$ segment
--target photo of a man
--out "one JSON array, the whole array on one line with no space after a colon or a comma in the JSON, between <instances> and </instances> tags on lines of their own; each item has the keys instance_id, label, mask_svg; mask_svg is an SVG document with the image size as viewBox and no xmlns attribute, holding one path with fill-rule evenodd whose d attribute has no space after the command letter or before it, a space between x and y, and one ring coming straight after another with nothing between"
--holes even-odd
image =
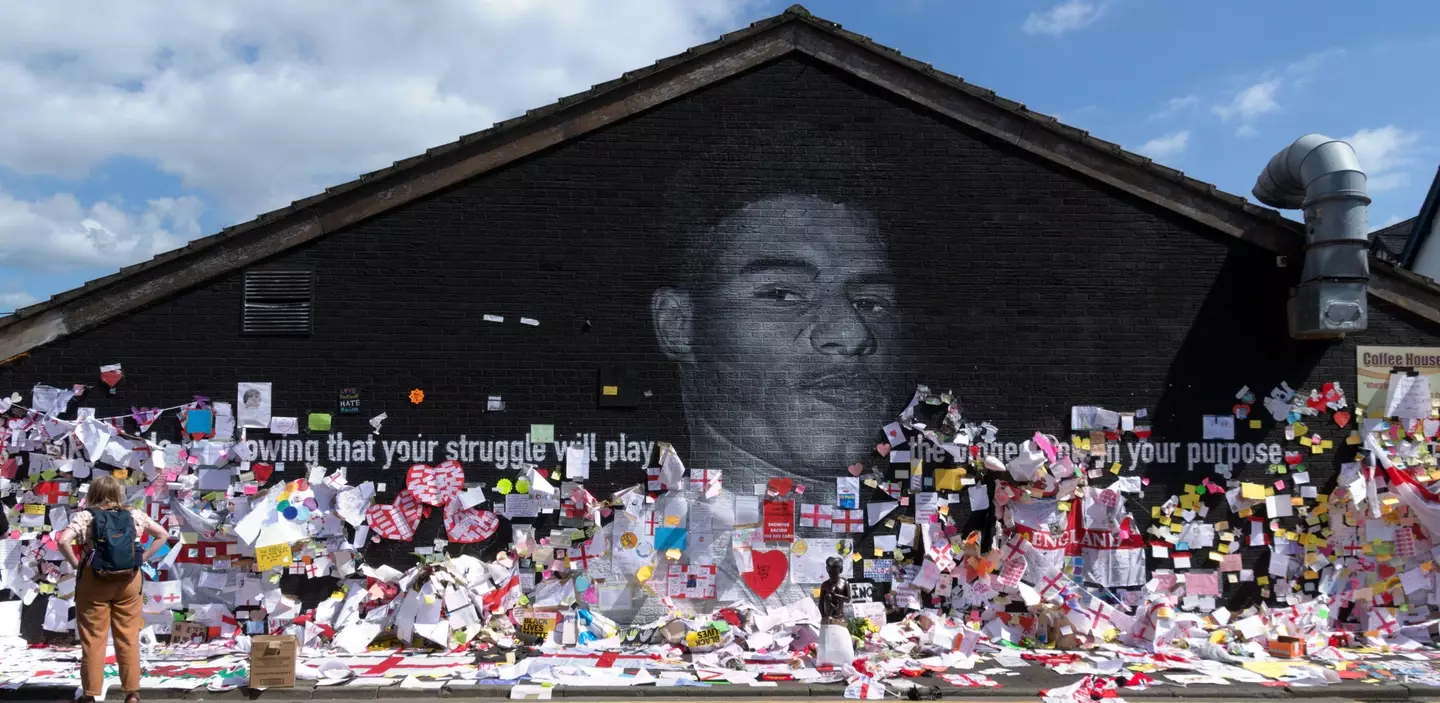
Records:
<instances>
[{"instance_id":1,"label":"photo of a man","mask_svg":"<svg viewBox=\"0 0 1440 703\"><path fill-rule=\"evenodd\" d=\"M676 447L689 470L718 470L723 476L723 491L711 500L691 491L673 491L659 497L654 508L658 515L674 500L709 503L714 513L712 549L697 554L693 537L683 559L716 563L719 599L773 609L808 599L810 585L789 577L762 598L748 585L732 551L734 531L745 527L732 506L772 478L789 477L805 492L785 497L795 504L835 505L835 481L852 463L873 461L882 426L895 419L914 386L902 364L902 290L882 221L865 196L874 192L874 174L846 148L809 148L802 137L777 146L733 145L714 150L682 168L666 190L668 256L664 258L668 283L652 291L649 316L657 347L675 366L689 444ZM797 539L853 538L824 526L796 528ZM655 598L644 598L637 622L665 612ZM786 158L788 151L824 156L820 163ZM651 580L651 588L663 595L664 583Z\"/></svg>"},{"instance_id":2,"label":"photo of a man","mask_svg":"<svg viewBox=\"0 0 1440 703\"><path fill-rule=\"evenodd\" d=\"M672 234L683 238L683 260L689 263L673 285L657 289L650 302L653 326L660 350L678 365L690 450L684 457L688 465L725 471L727 484L786 476L819 488L853 463L873 455L878 430L899 412L896 403L899 337L901 312L895 276L875 216L862 207L805 191L761 195L741 204L711 225Z\"/></svg>"}]
</instances>

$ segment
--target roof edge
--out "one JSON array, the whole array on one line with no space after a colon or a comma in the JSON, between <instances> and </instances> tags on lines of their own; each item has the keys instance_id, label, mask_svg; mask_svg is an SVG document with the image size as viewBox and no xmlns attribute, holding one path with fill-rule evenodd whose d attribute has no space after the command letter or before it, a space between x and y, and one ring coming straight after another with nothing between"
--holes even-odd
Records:
<instances>
[{"instance_id":1,"label":"roof edge","mask_svg":"<svg viewBox=\"0 0 1440 703\"><path fill-rule=\"evenodd\" d=\"M795 51L802 53L993 138L1231 236L1282 254L1297 253L1303 240L1303 225L1217 188L1025 107L822 19L796 5L777 15L571 96L360 177L186 245L0 318L0 359L7 359L65 336L79 332L287 250L680 97ZM1401 290L1440 296L1433 280L1370 287L1375 295L1402 295ZM1415 306L1427 317L1440 322L1440 304ZM1377 266L1382 275L1397 276L1398 272Z\"/></svg>"}]
</instances>

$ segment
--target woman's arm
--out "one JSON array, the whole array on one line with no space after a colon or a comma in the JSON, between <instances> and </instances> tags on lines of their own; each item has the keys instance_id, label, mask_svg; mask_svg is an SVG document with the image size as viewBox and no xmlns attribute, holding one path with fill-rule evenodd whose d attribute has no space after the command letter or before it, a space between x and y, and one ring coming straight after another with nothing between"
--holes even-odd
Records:
<instances>
[{"instance_id":1,"label":"woman's arm","mask_svg":"<svg viewBox=\"0 0 1440 703\"><path fill-rule=\"evenodd\" d=\"M168 531L153 520L146 520L145 532L152 537L151 543L146 549L143 555L143 561L147 563L162 546L168 544L169 535Z\"/></svg>"},{"instance_id":2,"label":"woman's arm","mask_svg":"<svg viewBox=\"0 0 1440 703\"><path fill-rule=\"evenodd\" d=\"M63 558L71 567L77 570L79 569L79 562L72 545L77 537L73 528L68 526L55 536L57 547Z\"/></svg>"}]
</instances>

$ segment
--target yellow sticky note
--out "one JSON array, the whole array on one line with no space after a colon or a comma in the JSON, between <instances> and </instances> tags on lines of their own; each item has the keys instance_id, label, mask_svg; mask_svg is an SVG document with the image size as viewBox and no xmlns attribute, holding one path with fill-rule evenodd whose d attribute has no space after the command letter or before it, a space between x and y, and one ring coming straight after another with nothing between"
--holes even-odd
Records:
<instances>
[{"instance_id":1,"label":"yellow sticky note","mask_svg":"<svg viewBox=\"0 0 1440 703\"><path fill-rule=\"evenodd\" d=\"M28 504L24 506L24 514L35 515L44 515L46 512L46 506L43 504Z\"/></svg>"},{"instance_id":2,"label":"yellow sticky note","mask_svg":"<svg viewBox=\"0 0 1440 703\"><path fill-rule=\"evenodd\" d=\"M1328 439L1321 442L1321 447L1326 450L1333 448L1333 441Z\"/></svg>"},{"instance_id":3,"label":"yellow sticky note","mask_svg":"<svg viewBox=\"0 0 1440 703\"><path fill-rule=\"evenodd\" d=\"M1249 422L1249 427L1252 429L1262 429L1263 425L1261 420L1257 419L1251 419Z\"/></svg>"},{"instance_id":4,"label":"yellow sticky note","mask_svg":"<svg viewBox=\"0 0 1440 703\"><path fill-rule=\"evenodd\" d=\"M960 491L962 488L962 483L965 473L963 469L949 468L951 469L936 469L934 472L934 488L938 491Z\"/></svg>"},{"instance_id":5,"label":"yellow sticky note","mask_svg":"<svg viewBox=\"0 0 1440 703\"><path fill-rule=\"evenodd\" d=\"M1161 516L1161 508L1158 506L1152 506L1152 519L1159 519Z\"/></svg>"},{"instance_id":6,"label":"yellow sticky note","mask_svg":"<svg viewBox=\"0 0 1440 703\"><path fill-rule=\"evenodd\" d=\"M611 385L607 385L602 387L602 394L606 396L618 396L618 386Z\"/></svg>"},{"instance_id":7,"label":"yellow sticky note","mask_svg":"<svg viewBox=\"0 0 1440 703\"><path fill-rule=\"evenodd\" d=\"M1117 475L1121 473L1122 468L1122 464L1119 462L1114 462L1111 468L1111 473Z\"/></svg>"},{"instance_id":8,"label":"yellow sticky note","mask_svg":"<svg viewBox=\"0 0 1440 703\"><path fill-rule=\"evenodd\" d=\"M1263 500L1266 496L1265 487L1261 484L1241 482L1241 497L1248 500Z\"/></svg>"},{"instance_id":9,"label":"yellow sticky note","mask_svg":"<svg viewBox=\"0 0 1440 703\"><path fill-rule=\"evenodd\" d=\"M257 570L262 573L278 566L288 566L292 559L290 543L280 543L256 548Z\"/></svg>"},{"instance_id":10,"label":"yellow sticky note","mask_svg":"<svg viewBox=\"0 0 1440 703\"><path fill-rule=\"evenodd\" d=\"M1237 516L1243 518L1249 518L1253 513L1252 509L1248 508L1244 508L1237 513Z\"/></svg>"},{"instance_id":11,"label":"yellow sticky note","mask_svg":"<svg viewBox=\"0 0 1440 703\"><path fill-rule=\"evenodd\" d=\"M1257 584L1263 586L1268 585L1270 581L1268 576L1259 576L1256 580Z\"/></svg>"}]
</instances>

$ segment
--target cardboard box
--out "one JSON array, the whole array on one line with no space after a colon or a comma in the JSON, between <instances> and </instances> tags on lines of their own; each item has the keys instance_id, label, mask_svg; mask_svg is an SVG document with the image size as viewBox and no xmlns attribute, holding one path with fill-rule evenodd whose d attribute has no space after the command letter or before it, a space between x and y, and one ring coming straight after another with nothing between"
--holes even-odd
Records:
<instances>
[{"instance_id":1,"label":"cardboard box","mask_svg":"<svg viewBox=\"0 0 1440 703\"><path fill-rule=\"evenodd\" d=\"M1295 637L1283 636L1272 637L1269 641L1268 650L1271 656L1279 658L1296 659L1305 657L1306 649L1304 640Z\"/></svg>"},{"instance_id":2,"label":"cardboard box","mask_svg":"<svg viewBox=\"0 0 1440 703\"><path fill-rule=\"evenodd\" d=\"M285 688L294 687L298 646L296 638L289 636L280 636L260 635L251 638L252 650L250 660L250 688Z\"/></svg>"}]
</instances>

